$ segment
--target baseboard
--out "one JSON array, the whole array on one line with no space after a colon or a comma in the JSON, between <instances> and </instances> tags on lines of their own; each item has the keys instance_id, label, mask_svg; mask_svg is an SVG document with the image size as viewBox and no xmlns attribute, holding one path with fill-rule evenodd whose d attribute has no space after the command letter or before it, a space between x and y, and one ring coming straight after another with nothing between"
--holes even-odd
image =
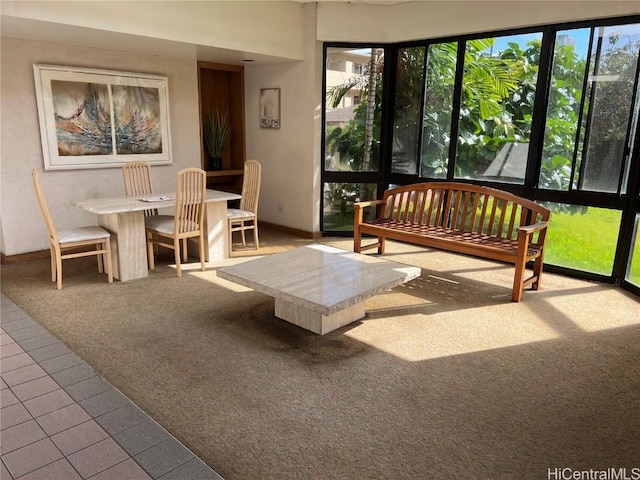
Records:
<instances>
[{"instance_id":1,"label":"baseboard","mask_svg":"<svg viewBox=\"0 0 640 480\"><path fill-rule=\"evenodd\" d=\"M258 223L260 228L262 227L280 232L293 235L299 237L309 239L316 239L322 237L322 232L311 232L292 228L276 224L259 221Z\"/></svg>"},{"instance_id":2,"label":"baseboard","mask_svg":"<svg viewBox=\"0 0 640 480\"><path fill-rule=\"evenodd\" d=\"M4 265L7 264L16 263L27 262L45 259L50 259L50 250L41 250L43 251L28 252L26 253L10 255L0 254L0 264Z\"/></svg>"},{"instance_id":3,"label":"baseboard","mask_svg":"<svg viewBox=\"0 0 640 480\"><path fill-rule=\"evenodd\" d=\"M10 255L0 254L0 264L4 265L7 264L33 261L51 258L50 257L50 250L41 250L43 251L28 252L26 253ZM323 237L321 232L311 232L275 224L259 221L259 228L263 227L269 229L307 239L315 239Z\"/></svg>"}]
</instances>

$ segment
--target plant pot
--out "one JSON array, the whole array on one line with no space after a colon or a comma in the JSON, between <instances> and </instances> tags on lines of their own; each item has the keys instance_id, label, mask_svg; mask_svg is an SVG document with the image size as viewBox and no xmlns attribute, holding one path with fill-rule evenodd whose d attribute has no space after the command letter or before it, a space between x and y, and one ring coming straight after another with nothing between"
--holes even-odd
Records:
<instances>
[{"instance_id":1,"label":"plant pot","mask_svg":"<svg viewBox=\"0 0 640 480\"><path fill-rule=\"evenodd\" d=\"M220 157L209 157L208 162L208 170L210 170L217 171L222 170L222 158Z\"/></svg>"}]
</instances>

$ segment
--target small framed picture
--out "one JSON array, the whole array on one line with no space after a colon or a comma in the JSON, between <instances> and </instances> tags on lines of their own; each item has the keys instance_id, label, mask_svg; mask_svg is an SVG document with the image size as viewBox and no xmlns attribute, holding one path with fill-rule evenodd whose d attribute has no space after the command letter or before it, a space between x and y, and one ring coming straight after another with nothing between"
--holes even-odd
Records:
<instances>
[{"instance_id":1,"label":"small framed picture","mask_svg":"<svg viewBox=\"0 0 640 480\"><path fill-rule=\"evenodd\" d=\"M276 129L280 129L280 88L265 88L260 90L260 124L261 128Z\"/></svg>"}]
</instances>

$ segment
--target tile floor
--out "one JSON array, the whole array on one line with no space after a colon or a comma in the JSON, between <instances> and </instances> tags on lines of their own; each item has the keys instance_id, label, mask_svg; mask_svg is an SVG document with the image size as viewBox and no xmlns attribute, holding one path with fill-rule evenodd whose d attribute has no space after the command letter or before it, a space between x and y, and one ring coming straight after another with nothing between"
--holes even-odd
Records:
<instances>
[{"instance_id":1,"label":"tile floor","mask_svg":"<svg viewBox=\"0 0 640 480\"><path fill-rule=\"evenodd\" d=\"M0 329L0 479L5 480L109 480L218 480L222 478L46 330L6 297L1 294Z\"/></svg>"}]
</instances>

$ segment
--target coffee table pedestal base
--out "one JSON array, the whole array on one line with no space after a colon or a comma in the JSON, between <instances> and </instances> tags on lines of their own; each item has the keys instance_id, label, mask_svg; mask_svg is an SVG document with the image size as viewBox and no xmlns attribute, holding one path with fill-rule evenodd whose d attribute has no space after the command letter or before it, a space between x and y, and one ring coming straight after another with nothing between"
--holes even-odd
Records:
<instances>
[{"instance_id":1,"label":"coffee table pedestal base","mask_svg":"<svg viewBox=\"0 0 640 480\"><path fill-rule=\"evenodd\" d=\"M365 316L365 302L360 302L346 308L330 315L323 315L314 311L296 304L283 300L279 298L275 298L275 316L318 334L322 335L362 318Z\"/></svg>"}]
</instances>

